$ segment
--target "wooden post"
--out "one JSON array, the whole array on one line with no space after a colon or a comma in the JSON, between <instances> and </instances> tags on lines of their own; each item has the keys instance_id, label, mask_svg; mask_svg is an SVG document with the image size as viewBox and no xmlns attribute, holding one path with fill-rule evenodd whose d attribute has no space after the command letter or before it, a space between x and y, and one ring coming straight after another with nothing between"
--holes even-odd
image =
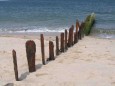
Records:
<instances>
[{"instance_id":1,"label":"wooden post","mask_svg":"<svg viewBox=\"0 0 115 86\"><path fill-rule=\"evenodd\" d=\"M65 50L67 50L68 49L67 44L67 38L68 34L67 36L67 30L65 30Z\"/></svg>"},{"instance_id":2,"label":"wooden post","mask_svg":"<svg viewBox=\"0 0 115 86\"><path fill-rule=\"evenodd\" d=\"M36 49L36 45L34 41L30 40L26 42L26 50L27 58L28 62L29 72L32 72L36 71L35 66L35 57Z\"/></svg>"},{"instance_id":3,"label":"wooden post","mask_svg":"<svg viewBox=\"0 0 115 86\"><path fill-rule=\"evenodd\" d=\"M70 28L69 31L68 43L68 47L71 47L71 42L72 38L71 40L72 34L72 28Z\"/></svg>"},{"instance_id":4,"label":"wooden post","mask_svg":"<svg viewBox=\"0 0 115 86\"><path fill-rule=\"evenodd\" d=\"M81 25L79 25L78 34L78 39L82 40L81 39Z\"/></svg>"},{"instance_id":5,"label":"wooden post","mask_svg":"<svg viewBox=\"0 0 115 86\"><path fill-rule=\"evenodd\" d=\"M81 24L79 30L78 35L78 37L81 41L82 37L81 35L82 31L82 27Z\"/></svg>"},{"instance_id":6,"label":"wooden post","mask_svg":"<svg viewBox=\"0 0 115 86\"><path fill-rule=\"evenodd\" d=\"M59 55L59 39L57 35L56 38L56 55Z\"/></svg>"},{"instance_id":7,"label":"wooden post","mask_svg":"<svg viewBox=\"0 0 115 86\"><path fill-rule=\"evenodd\" d=\"M68 43L68 47L70 47L74 44L73 39L73 35L74 27L73 24L69 30L69 34Z\"/></svg>"},{"instance_id":8,"label":"wooden post","mask_svg":"<svg viewBox=\"0 0 115 86\"><path fill-rule=\"evenodd\" d=\"M45 65L46 64L45 61L45 57L44 44L44 37L42 33L41 36L41 47L42 59L42 64Z\"/></svg>"},{"instance_id":9,"label":"wooden post","mask_svg":"<svg viewBox=\"0 0 115 86\"><path fill-rule=\"evenodd\" d=\"M76 44L78 42L79 36L79 31L80 25L78 19L76 22Z\"/></svg>"},{"instance_id":10,"label":"wooden post","mask_svg":"<svg viewBox=\"0 0 115 86\"><path fill-rule=\"evenodd\" d=\"M71 28L72 28L71 33L71 45L74 45L73 37L74 33L74 25L72 25Z\"/></svg>"},{"instance_id":11,"label":"wooden post","mask_svg":"<svg viewBox=\"0 0 115 86\"><path fill-rule=\"evenodd\" d=\"M78 32L75 32L74 35L74 43L75 45L78 41Z\"/></svg>"},{"instance_id":12,"label":"wooden post","mask_svg":"<svg viewBox=\"0 0 115 86\"><path fill-rule=\"evenodd\" d=\"M85 37L84 36L84 28L85 24L86 23L82 22L80 27L81 31L81 38Z\"/></svg>"},{"instance_id":13,"label":"wooden post","mask_svg":"<svg viewBox=\"0 0 115 86\"><path fill-rule=\"evenodd\" d=\"M78 43L77 42L77 37L76 39L77 35L76 37L76 32L74 32L74 44Z\"/></svg>"},{"instance_id":14,"label":"wooden post","mask_svg":"<svg viewBox=\"0 0 115 86\"><path fill-rule=\"evenodd\" d=\"M80 31L79 30L80 25L78 19L76 22L76 32Z\"/></svg>"},{"instance_id":15,"label":"wooden post","mask_svg":"<svg viewBox=\"0 0 115 86\"><path fill-rule=\"evenodd\" d=\"M55 60L54 53L54 45L52 41L49 41L49 62L51 60Z\"/></svg>"},{"instance_id":16,"label":"wooden post","mask_svg":"<svg viewBox=\"0 0 115 86\"><path fill-rule=\"evenodd\" d=\"M18 76L18 71L17 64L17 60L16 51L14 50L12 51L13 59L14 67L15 77L16 81L19 81Z\"/></svg>"},{"instance_id":17,"label":"wooden post","mask_svg":"<svg viewBox=\"0 0 115 86\"><path fill-rule=\"evenodd\" d=\"M61 33L61 44L60 48L61 46L60 51L63 52L64 52L64 33Z\"/></svg>"}]
</instances>

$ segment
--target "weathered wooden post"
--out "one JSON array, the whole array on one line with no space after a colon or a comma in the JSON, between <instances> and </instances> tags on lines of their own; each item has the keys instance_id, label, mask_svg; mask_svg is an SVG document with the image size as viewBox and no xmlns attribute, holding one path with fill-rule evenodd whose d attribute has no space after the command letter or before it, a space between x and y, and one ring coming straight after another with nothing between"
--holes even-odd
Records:
<instances>
[{"instance_id":1,"label":"weathered wooden post","mask_svg":"<svg viewBox=\"0 0 115 86\"><path fill-rule=\"evenodd\" d=\"M54 53L54 45L52 41L49 41L49 62L51 60L55 60Z\"/></svg>"},{"instance_id":2,"label":"weathered wooden post","mask_svg":"<svg viewBox=\"0 0 115 86\"><path fill-rule=\"evenodd\" d=\"M81 23L79 30L78 38L81 40L82 38L82 25Z\"/></svg>"},{"instance_id":3,"label":"weathered wooden post","mask_svg":"<svg viewBox=\"0 0 115 86\"><path fill-rule=\"evenodd\" d=\"M78 41L79 35L79 31L80 25L78 19L76 22L76 44Z\"/></svg>"},{"instance_id":4,"label":"weathered wooden post","mask_svg":"<svg viewBox=\"0 0 115 86\"><path fill-rule=\"evenodd\" d=\"M80 31L79 30L80 25L78 19L76 22L76 32Z\"/></svg>"},{"instance_id":5,"label":"weathered wooden post","mask_svg":"<svg viewBox=\"0 0 115 86\"><path fill-rule=\"evenodd\" d=\"M84 28L85 24L86 23L82 22L80 27L81 31L81 38L85 37L84 36Z\"/></svg>"},{"instance_id":6,"label":"weathered wooden post","mask_svg":"<svg viewBox=\"0 0 115 86\"><path fill-rule=\"evenodd\" d=\"M74 27L73 24L69 30L69 34L68 43L68 47L70 47L74 44L73 39L73 35Z\"/></svg>"},{"instance_id":7,"label":"weathered wooden post","mask_svg":"<svg viewBox=\"0 0 115 86\"><path fill-rule=\"evenodd\" d=\"M74 33L74 25L72 25L71 28L72 28L71 33L71 45L74 45L73 37Z\"/></svg>"},{"instance_id":8,"label":"weathered wooden post","mask_svg":"<svg viewBox=\"0 0 115 86\"><path fill-rule=\"evenodd\" d=\"M44 38L43 34L39 35L41 36L41 47L42 59L42 64L45 65L46 64L45 61L45 56L44 43Z\"/></svg>"},{"instance_id":9,"label":"weathered wooden post","mask_svg":"<svg viewBox=\"0 0 115 86\"><path fill-rule=\"evenodd\" d=\"M34 41L30 40L26 42L26 50L27 58L28 62L29 72L32 72L36 71L35 66L35 57L36 49L36 45Z\"/></svg>"},{"instance_id":10,"label":"weathered wooden post","mask_svg":"<svg viewBox=\"0 0 115 86\"><path fill-rule=\"evenodd\" d=\"M17 60L16 51L14 50L12 51L13 59L14 67L15 77L16 81L19 81L18 77L18 73Z\"/></svg>"},{"instance_id":11,"label":"weathered wooden post","mask_svg":"<svg viewBox=\"0 0 115 86\"><path fill-rule=\"evenodd\" d=\"M56 55L59 55L59 39L57 35L56 38Z\"/></svg>"},{"instance_id":12,"label":"weathered wooden post","mask_svg":"<svg viewBox=\"0 0 115 86\"><path fill-rule=\"evenodd\" d=\"M63 52L64 52L64 33L61 33L61 44L60 48L61 46L60 51Z\"/></svg>"},{"instance_id":13,"label":"weathered wooden post","mask_svg":"<svg viewBox=\"0 0 115 86\"><path fill-rule=\"evenodd\" d=\"M67 50L68 49L67 44L67 38L68 34L67 36L67 30L65 30L65 50Z\"/></svg>"},{"instance_id":14,"label":"weathered wooden post","mask_svg":"<svg viewBox=\"0 0 115 86\"><path fill-rule=\"evenodd\" d=\"M81 24L79 27L78 35L78 39L82 40L80 39L82 39L81 36Z\"/></svg>"},{"instance_id":15,"label":"weathered wooden post","mask_svg":"<svg viewBox=\"0 0 115 86\"><path fill-rule=\"evenodd\" d=\"M72 37L72 28L70 28L69 31L68 43L68 47L71 47L71 43Z\"/></svg>"},{"instance_id":16,"label":"weathered wooden post","mask_svg":"<svg viewBox=\"0 0 115 86\"><path fill-rule=\"evenodd\" d=\"M74 44L78 43L77 42L77 34L78 33L74 32Z\"/></svg>"}]
</instances>

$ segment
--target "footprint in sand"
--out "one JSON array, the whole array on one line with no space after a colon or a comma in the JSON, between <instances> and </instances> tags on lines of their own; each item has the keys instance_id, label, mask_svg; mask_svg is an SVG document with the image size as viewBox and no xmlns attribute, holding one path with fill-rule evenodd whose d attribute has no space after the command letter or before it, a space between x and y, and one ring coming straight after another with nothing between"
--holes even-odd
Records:
<instances>
[{"instance_id":1,"label":"footprint in sand","mask_svg":"<svg viewBox=\"0 0 115 86\"><path fill-rule=\"evenodd\" d=\"M81 51L77 51L77 53L83 53Z\"/></svg>"},{"instance_id":2,"label":"footprint in sand","mask_svg":"<svg viewBox=\"0 0 115 86\"><path fill-rule=\"evenodd\" d=\"M86 59L85 61L91 62L93 60L91 59Z\"/></svg>"},{"instance_id":3,"label":"footprint in sand","mask_svg":"<svg viewBox=\"0 0 115 86\"><path fill-rule=\"evenodd\" d=\"M90 75L86 78L89 79L95 77L95 73L90 73Z\"/></svg>"},{"instance_id":4,"label":"footprint in sand","mask_svg":"<svg viewBox=\"0 0 115 86\"><path fill-rule=\"evenodd\" d=\"M43 73L39 74L36 74L37 77L41 76L48 75L47 73Z\"/></svg>"},{"instance_id":5,"label":"footprint in sand","mask_svg":"<svg viewBox=\"0 0 115 86\"><path fill-rule=\"evenodd\" d=\"M115 86L115 82L110 83L113 85L111 86Z\"/></svg>"},{"instance_id":6,"label":"footprint in sand","mask_svg":"<svg viewBox=\"0 0 115 86\"><path fill-rule=\"evenodd\" d=\"M8 53L5 51L0 51L1 55L2 54Z\"/></svg>"},{"instance_id":7,"label":"footprint in sand","mask_svg":"<svg viewBox=\"0 0 115 86\"><path fill-rule=\"evenodd\" d=\"M115 59L113 56L112 58L108 58L107 60L114 61Z\"/></svg>"},{"instance_id":8,"label":"footprint in sand","mask_svg":"<svg viewBox=\"0 0 115 86\"><path fill-rule=\"evenodd\" d=\"M58 63L63 63L63 60L59 60Z\"/></svg>"}]
</instances>

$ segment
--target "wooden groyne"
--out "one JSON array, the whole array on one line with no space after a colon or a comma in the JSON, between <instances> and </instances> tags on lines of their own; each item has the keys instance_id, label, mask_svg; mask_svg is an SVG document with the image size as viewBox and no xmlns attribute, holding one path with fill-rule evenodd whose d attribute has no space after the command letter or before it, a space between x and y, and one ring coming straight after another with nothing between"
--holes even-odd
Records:
<instances>
[{"instance_id":1,"label":"wooden groyne","mask_svg":"<svg viewBox=\"0 0 115 86\"><path fill-rule=\"evenodd\" d=\"M63 53L67 53L64 51L66 51L71 47L75 45L75 44L79 42L79 40L82 40L84 36L84 34L87 35L89 35L90 32L95 20L95 14L91 14L91 15L87 17L85 21L80 24L80 23L77 19L75 29L73 24L68 31L66 28L65 31L65 32L60 33L60 37L56 36L55 43L56 43L55 47L53 41L50 41L49 39L49 56L47 60L44 59L48 57L45 57L45 49L44 40L44 36L42 33L40 36L41 48L42 64L45 65L46 65L46 62L49 61L54 61L56 59L55 56L59 57L57 56L60 55L63 51ZM35 57L36 51L36 44L33 40L29 40L25 43L26 51L28 66L29 73L30 72L34 72L36 71L35 64L35 59L36 55ZM15 78L17 82L19 80L18 77L17 59L16 55L16 51L14 50L12 51L13 59L14 66ZM56 51L56 56L54 52L54 51ZM48 51L47 49L46 51ZM54 50L55 49L57 50Z\"/></svg>"}]
</instances>

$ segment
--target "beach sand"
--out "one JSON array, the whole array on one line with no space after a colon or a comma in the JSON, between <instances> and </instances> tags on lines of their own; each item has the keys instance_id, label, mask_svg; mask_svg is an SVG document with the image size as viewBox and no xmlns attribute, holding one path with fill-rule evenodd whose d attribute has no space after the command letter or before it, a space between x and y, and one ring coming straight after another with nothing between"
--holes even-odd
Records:
<instances>
[{"instance_id":1,"label":"beach sand","mask_svg":"<svg viewBox=\"0 0 115 86\"><path fill-rule=\"evenodd\" d=\"M115 86L115 40L113 39L101 39L89 36L90 37L85 37L72 47L68 49L65 53L63 53L56 57L56 60L48 62L47 63L46 65L42 65L41 56L41 47L39 37L31 37L31 38L24 36L20 37L12 36L10 37L6 36L4 37L0 37L0 86L48 86ZM26 54L25 46L25 42L30 39L35 41L37 50L36 51L36 72L30 73L28 72L28 68ZM14 70L13 65L12 50L15 49L17 53L17 58L19 77L20 81L15 81ZM47 60L48 56L49 48L48 46L49 40L53 40L55 45L55 37L45 37L45 57Z\"/></svg>"}]
</instances>

